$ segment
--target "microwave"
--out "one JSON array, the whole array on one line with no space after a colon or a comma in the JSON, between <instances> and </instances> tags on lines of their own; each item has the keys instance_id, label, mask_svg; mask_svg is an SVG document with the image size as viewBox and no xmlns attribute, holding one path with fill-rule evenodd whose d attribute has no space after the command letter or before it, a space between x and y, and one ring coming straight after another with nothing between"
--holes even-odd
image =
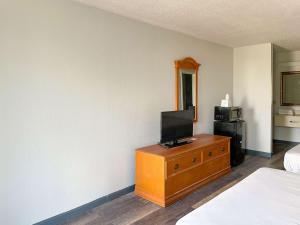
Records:
<instances>
[{"instance_id":1,"label":"microwave","mask_svg":"<svg viewBox=\"0 0 300 225\"><path fill-rule=\"evenodd\" d=\"M220 121L235 121L241 119L242 113L242 109L239 107L227 107L215 106L214 117L215 120Z\"/></svg>"}]
</instances>

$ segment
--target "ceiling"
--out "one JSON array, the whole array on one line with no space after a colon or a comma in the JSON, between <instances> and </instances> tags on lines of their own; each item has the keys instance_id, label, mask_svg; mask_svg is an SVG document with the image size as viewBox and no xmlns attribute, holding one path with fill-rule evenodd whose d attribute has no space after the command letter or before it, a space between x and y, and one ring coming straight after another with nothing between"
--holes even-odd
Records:
<instances>
[{"instance_id":1,"label":"ceiling","mask_svg":"<svg viewBox=\"0 0 300 225\"><path fill-rule=\"evenodd\" d=\"M141 21L169 29L181 32L198 38L233 47L270 42L283 48L289 50L300 50L300 0L199 0L103 0L75 0L83 3L97 7L101 9Z\"/></svg>"}]
</instances>

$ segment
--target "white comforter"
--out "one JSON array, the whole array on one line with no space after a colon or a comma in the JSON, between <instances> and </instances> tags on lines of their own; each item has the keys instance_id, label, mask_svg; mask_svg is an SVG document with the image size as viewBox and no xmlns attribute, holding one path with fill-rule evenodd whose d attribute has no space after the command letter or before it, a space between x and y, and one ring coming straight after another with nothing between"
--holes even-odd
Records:
<instances>
[{"instance_id":1,"label":"white comforter","mask_svg":"<svg viewBox=\"0 0 300 225\"><path fill-rule=\"evenodd\" d=\"M291 149L285 153L284 160L284 166L287 171L296 173L300 173L300 144Z\"/></svg>"},{"instance_id":2,"label":"white comforter","mask_svg":"<svg viewBox=\"0 0 300 225\"><path fill-rule=\"evenodd\" d=\"M248 177L202 206L183 217L177 223L177 225L300 225L300 175L284 171L267 168L261 168Z\"/></svg>"}]
</instances>

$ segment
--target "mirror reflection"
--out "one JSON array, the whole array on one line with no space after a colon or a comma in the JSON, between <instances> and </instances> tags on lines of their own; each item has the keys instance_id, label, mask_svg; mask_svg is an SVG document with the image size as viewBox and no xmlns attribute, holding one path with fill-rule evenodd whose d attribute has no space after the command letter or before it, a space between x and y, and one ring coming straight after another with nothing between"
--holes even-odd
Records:
<instances>
[{"instance_id":1,"label":"mirror reflection","mask_svg":"<svg viewBox=\"0 0 300 225\"><path fill-rule=\"evenodd\" d=\"M289 72L282 72L281 77L281 105L285 106L300 105L300 71L291 71Z\"/></svg>"},{"instance_id":2,"label":"mirror reflection","mask_svg":"<svg viewBox=\"0 0 300 225\"><path fill-rule=\"evenodd\" d=\"M195 71L191 70L180 70L180 78L179 87L180 91L179 106L179 110L191 110L191 109L195 111L196 101L196 78Z\"/></svg>"}]
</instances>

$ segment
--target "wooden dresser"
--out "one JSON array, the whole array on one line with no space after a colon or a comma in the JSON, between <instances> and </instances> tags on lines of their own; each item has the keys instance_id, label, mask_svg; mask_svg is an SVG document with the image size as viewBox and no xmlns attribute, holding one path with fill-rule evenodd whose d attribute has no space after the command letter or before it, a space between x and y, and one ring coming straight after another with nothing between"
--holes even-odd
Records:
<instances>
[{"instance_id":1,"label":"wooden dresser","mask_svg":"<svg viewBox=\"0 0 300 225\"><path fill-rule=\"evenodd\" d=\"M136 178L135 193L140 196L157 204L164 207L169 205L193 191L200 186L221 176L231 171L230 162L230 138L228 137L204 134L194 136L192 143L177 147L168 149L158 145L154 145L141 148L136 150Z\"/></svg>"}]
</instances>

